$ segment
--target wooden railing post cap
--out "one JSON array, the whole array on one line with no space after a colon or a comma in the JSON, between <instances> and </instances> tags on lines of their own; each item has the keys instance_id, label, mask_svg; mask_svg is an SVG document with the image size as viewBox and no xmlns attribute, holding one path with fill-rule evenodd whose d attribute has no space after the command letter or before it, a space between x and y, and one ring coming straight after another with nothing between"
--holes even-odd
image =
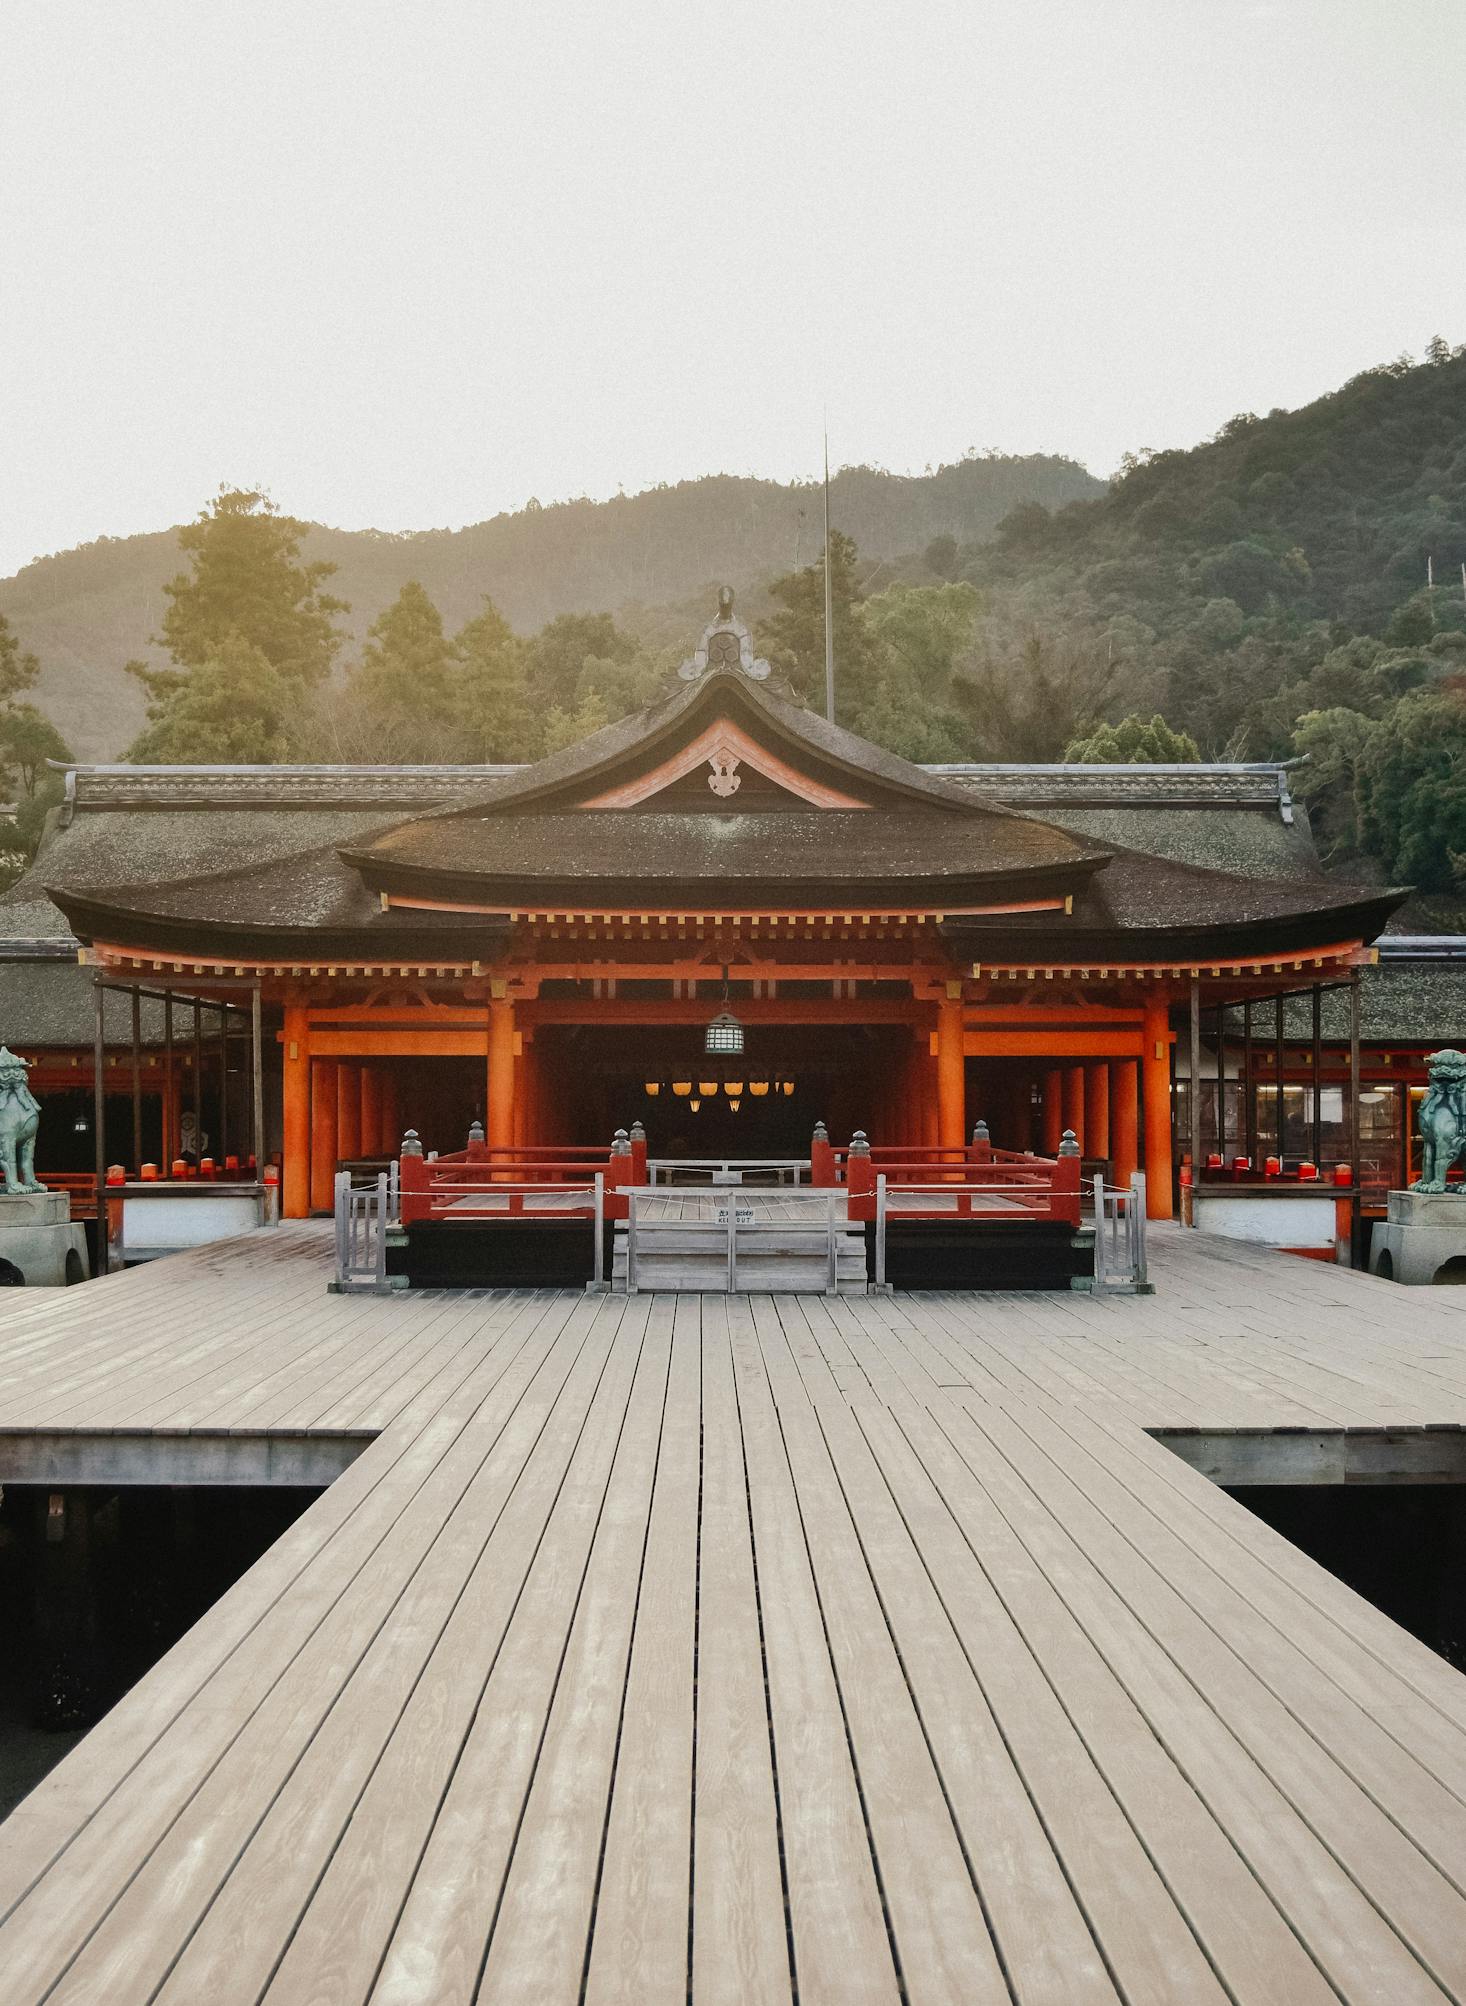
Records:
<instances>
[{"instance_id":1,"label":"wooden railing post cap","mask_svg":"<svg viewBox=\"0 0 1466 2006\"><path fill-rule=\"evenodd\" d=\"M858 1130L853 1134L850 1146L850 1155L868 1156L870 1152L870 1146L864 1131Z\"/></svg>"},{"instance_id":2,"label":"wooden railing post cap","mask_svg":"<svg viewBox=\"0 0 1466 2006\"><path fill-rule=\"evenodd\" d=\"M630 1132L630 1138L633 1142L646 1140L646 1131L642 1121L638 1119L633 1122Z\"/></svg>"},{"instance_id":3,"label":"wooden railing post cap","mask_svg":"<svg viewBox=\"0 0 1466 2006\"><path fill-rule=\"evenodd\" d=\"M821 1120L817 1120L813 1130L813 1140L817 1142L828 1142L828 1131L825 1123Z\"/></svg>"},{"instance_id":4,"label":"wooden railing post cap","mask_svg":"<svg viewBox=\"0 0 1466 2006\"><path fill-rule=\"evenodd\" d=\"M482 1122L476 1120L471 1123L467 1138L470 1143L485 1141L485 1131Z\"/></svg>"},{"instance_id":5,"label":"wooden railing post cap","mask_svg":"<svg viewBox=\"0 0 1466 2006\"><path fill-rule=\"evenodd\" d=\"M990 1141L990 1132L985 1120L979 1119L974 1126L972 1137L973 1144Z\"/></svg>"},{"instance_id":6,"label":"wooden railing post cap","mask_svg":"<svg viewBox=\"0 0 1466 2006\"><path fill-rule=\"evenodd\" d=\"M631 1152L631 1146L626 1129L618 1128L614 1135L611 1152L612 1156L629 1156Z\"/></svg>"},{"instance_id":7,"label":"wooden railing post cap","mask_svg":"<svg viewBox=\"0 0 1466 2006\"><path fill-rule=\"evenodd\" d=\"M399 1152L401 1156L414 1156L421 1157L423 1153L422 1143L415 1129L408 1129L405 1134Z\"/></svg>"},{"instance_id":8,"label":"wooden railing post cap","mask_svg":"<svg viewBox=\"0 0 1466 2006\"><path fill-rule=\"evenodd\" d=\"M1080 1152L1075 1133L1072 1129L1066 1129L1063 1134L1058 1152L1060 1156L1078 1156Z\"/></svg>"}]
</instances>

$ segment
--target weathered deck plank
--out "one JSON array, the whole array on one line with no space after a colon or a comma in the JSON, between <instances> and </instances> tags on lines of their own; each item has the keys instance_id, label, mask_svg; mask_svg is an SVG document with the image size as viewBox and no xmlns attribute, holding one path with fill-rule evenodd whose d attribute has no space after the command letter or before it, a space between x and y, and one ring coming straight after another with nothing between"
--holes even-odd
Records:
<instances>
[{"instance_id":1,"label":"weathered deck plank","mask_svg":"<svg viewBox=\"0 0 1466 2006\"><path fill-rule=\"evenodd\" d=\"M46 1432L62 1443L130 1430L156 1444L221 1430L245 1440L349 1432L376 1440L0 1829L0 1996L10 2002L489 2000L750 2002L986 1999L1034 2005L1424 2001L1466 1996L1466 1681L1150 1438L1147 1429L1390 1429L1466 1425L1466 1308L1448 1291L1412 1292L1408 1332L1386 1284L1176 1232L1154 1237L1157 1297L581 1297L556 1291L341 1299L323 1293L323 1235L301 1226L185 1256L70 1294L0 1304L0 1481L8 1439Z\"/></svg>"}]
</instances>

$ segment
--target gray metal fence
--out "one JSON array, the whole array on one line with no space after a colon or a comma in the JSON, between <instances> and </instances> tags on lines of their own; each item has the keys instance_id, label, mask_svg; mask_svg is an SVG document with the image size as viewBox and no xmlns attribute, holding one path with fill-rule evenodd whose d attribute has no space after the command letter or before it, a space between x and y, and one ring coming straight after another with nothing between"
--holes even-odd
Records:
<instances>
[{"instance_id":1,"label":"gray metal fence","mask_svg":"<svg viewBox=\"0 0 1466 2006\"><path fill-rule=\"evenodd\" d=\"M1106 1187L1101 1175L1093 1179L1094 1285L1096 1293L1151 1293L1152 1287L1148 1280L1146 1250L1146 1194L1144 1173L1134 1172L1128 1188Z\"/></svg>"},{"instance_id":2,"label":"gray metal fence","mask_svg":"<svg viewBox=\"0 0 1466 2006\"><path fill-rule=\"evenodd\" d=\"M845 1214L846 1193L841 1189L801 1192L797 1201L802 1217L770 1219L760 1215L752 1205L741 1207L736 1186L716 1195L721 1201L711 1216L640 1218L642 1207L662 1204L668 1195L652 1186L626 1188L627 1216L624 1244L626 1293L633 1294L646 1286L639 1263L652 1252L666 1257L679 1237L692 1237L698 1252L706 1252L710 1241L720 1242L725 1293L741 1293L739 1258L753 1260L775 1248L782 1253L799 1252L821 1257L826 1294L839 1293L839 1251L849 1226ZM700 1286L690 1272L679 1281L661 1286ZM650 1249L644 1244L643 1234L651 1239Z\"/></svg>"},{"instance_id":3,"label":"gray metal fence","mask_svg":"<svg viewBox=\"0 0 1466 2006\"><path fill-rule=\"evenodd\" d=\"M397 1167L395 1163L369 1183L354 1184L350 1172L337 1172L334 1188L335 1277L330 1289L337 1293L389 1293L392 1285L386 1270L387 1234L397 1215Z\"/></svg>"}]
</instances>

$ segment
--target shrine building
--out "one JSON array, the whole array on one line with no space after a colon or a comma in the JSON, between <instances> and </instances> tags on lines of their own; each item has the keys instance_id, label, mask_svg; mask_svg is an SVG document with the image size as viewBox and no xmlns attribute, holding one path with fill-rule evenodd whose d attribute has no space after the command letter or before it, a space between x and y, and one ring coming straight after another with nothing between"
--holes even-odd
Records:
<instances>
[{"instance_id":1,"label":"shrine building","mask_svg":"<svg viewBox=\"0 0 1466 2006\"><path fill-rule=\"evenodd\" d=\"M1398 1182L1425 1051L1452 1031L1402 1003L1375 945L1405 894L1325 873L1282 765L919 767L824 720L768 674L727 596L665 697L528 767L69 767L66 800L28 876L0 902L5 1039L28 1058L50 1109L41 1172L90 1170L93 1084L111 1161L169 1164L180 1152L278 1161L287 1217L328 1210L336 1168L393 1154L405 1125L446 1152L481 1118L490 1146L584 1142L640 1120L663 1158L806 1155L814 1123L888 1143L959 1147L981 1117L996 1145L1054 1153L1066 1128L1118 1184L1143 1167L1152 1216L1170 1216L1188 1151L1352 1161L1363 1184ZM1407 940L1392 963L1414 980L1441 945Z\"/></svg>"}]
</instances>

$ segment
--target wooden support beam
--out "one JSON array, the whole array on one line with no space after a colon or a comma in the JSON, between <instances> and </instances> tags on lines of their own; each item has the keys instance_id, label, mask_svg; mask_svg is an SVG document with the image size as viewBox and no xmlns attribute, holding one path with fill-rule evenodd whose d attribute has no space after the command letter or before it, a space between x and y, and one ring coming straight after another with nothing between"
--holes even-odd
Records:
<instances>
[{"instance_id":1,"label":"wooden support beam","mask_svg":"<svg viewBox=\"0 0 1466 2006\"><path fill-rule=\"evenodd\" d=\"M1131 1177L1139 1167L1139 1087L1137 1062L1131 1058L1111 1062L1109 1069L1110 1152L1113 1182L1127 1188Z\"/></svg>"},{"instance_id":2,"label":"wooden support beam","mask_svg":"<svg viewBox=\"0 0 1466 2006\"><path fill-rule=\"evenodd\" d=\"M379 1157L388 1152L389 1144L383 1133L383 1070L375 1063L365 1063L360 1068L360 1096L361 1152L365 1157ZM390 1147L395 1150L396 1137L390 1141Z\"/></svg>"},{"instance_id":3,"label":"wooden support beam","mask_svg":"<svg viewBox=\"0 0 1466 2006\"><path fill-rule=\"evenodd\" d=\"M486 1139L491 1147L512 1146L514 1139L514 1004L507 998L491 998L488 1007L488 1036L486 1106Z\"/></svg>"},{"instance_id":4,"label":"wooden support beam","mask_svg":"<svg viewBox=\"0 0 1466 2006\"><path fill-rule=\"evenodd\" d=\"M1085 1067L1080 1064L1071 1064L1063 1068L1062 1103L1063 1128L1074 1133L1082 1157L1086 1152L1085 1095Z\"/></svg>"},{"instance_id":5,"label":"wooden support beam","mask_svg":"<svg viewBox=\"0 0 1466 2006\"><path fill-rule=\"evenodd\" d=\"M1064 1125L1063 1114L1063 1073L1060 1067L1052 1066L1045 1069L1042 1079L1042 1108L1041 1137L1043 1154L1056 1157L1062 1138Z\"/></svg>"},{"instance_id":6,"label":"wooden support beam","mask_svg":"<svg viewBox=\"0 0 1466 2006\"><path fill-rule=\"evenodd\" d=\"M1173 1160L1169 1009L1165 991L1153 990L1146 998L1144 1048L1142 1062L1147 1216L1153 1219L1170 1219L1174 1210L1172 1190Z\"/></svg>"},{"instance_id":7,"label":"wooden support beam","mask_svg":"<svg viewBox=\"0 0 1466 2006\"><path fill-rule=\"evenodd\" d=\"M966 1141L965 1068L963 1037L963 1006L960 994L942 998L938 1005L937 1028L937 1076L938 1142L943 1147L961 1147Z\"/></svg>"},{"instance_id":8,"label":"wooden support beam","mask_svg":"<svg viewBox=\"0 0 1466 2006\"><path fill-rule=\"evenodd\" d=\"M1103 1063L1091 1063L1084 1068L1085 1088L1084 1106L1085 1114L1085 1147L1087 1155L1093 1159L1108 1159L1111 1153L1111 1134L1108 1066Z\"/></svg>"},{"instance_id":9,"label":"wooden support beam","mask_svg":"<svg viewBox=\"0 0 1466 2006\"><path fill-rule=\"evenodd\" d=\"M337 1067L337 1128L336 1151L338 1159L344 1162L359 1159L362 1153L360 1112L361 1094L361 1065L355 1061L340 1061Z\"/></svg>"},{"instance_id":10,"label":"wooden support beam","mask_svg":"<svg viewBox=\"0 0 1466 2006\"><path fill-rule=\"evenodd\" d=\"M334 1180L338 1156L337 1140L338 1068L335 1060L315 1058L311 1062L310 1157L310 1206L312 1211L330 1213L334 1205Z\"/></svg>"},{"instance_id":11,"label":"wooden support beam","mask_svg":"<svg viewBox=\"0 0 1466 2006\"><path fill-rule=\"evenodd\" d=\"M307 1012L293 1004L284 1011L283 1052L283 1151L282 1210L285 1217L302 1218L309 1215L311 1207L311 1056Z\"/></svg>"}]
</instances>

